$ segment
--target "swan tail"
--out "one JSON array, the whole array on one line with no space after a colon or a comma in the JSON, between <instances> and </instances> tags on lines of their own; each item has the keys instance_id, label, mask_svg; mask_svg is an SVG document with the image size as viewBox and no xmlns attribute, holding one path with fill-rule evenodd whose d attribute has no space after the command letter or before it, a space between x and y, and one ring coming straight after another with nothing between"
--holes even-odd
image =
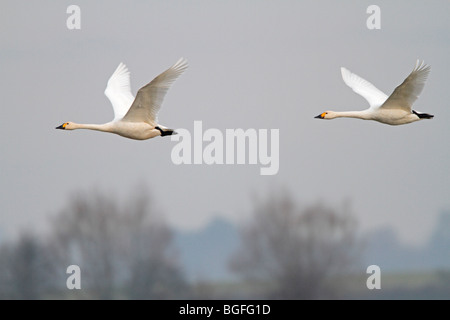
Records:
<instances>
[{"instance_id":1,"label":"swan tail","mask_svg":"<svg viewBox=\"0 0 450 320\"><path fill-rule=\"evenodd\" d=\"M413 110L411 111L421 119L431 119L435 116L430 114L424 113L419 113Z\"/></svg>"},{"instance_id":2,"label":"swan tail","mask_svg":"<svg viewBox=\"0 0 450 320\"><path fill-rule=\"evenodd\" d=\"M165 136L176 135L177 133L176 131L172 129L168 129L166 128L162 129L161 127L157 126L154 128L158 130L161 132L161 136Z\"/></svg>"}]
</instances>

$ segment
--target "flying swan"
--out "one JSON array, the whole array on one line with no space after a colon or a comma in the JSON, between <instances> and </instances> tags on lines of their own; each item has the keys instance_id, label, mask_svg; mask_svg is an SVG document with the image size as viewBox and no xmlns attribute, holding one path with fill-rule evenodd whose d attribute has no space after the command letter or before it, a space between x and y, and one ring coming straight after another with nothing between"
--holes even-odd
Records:
<instances>
[{"instance_id":1,"label":"flying swan","mask_svg":"<svg viewBox=\"0 0 450 320\"><path fill-rule=\"evenodd\" d=\"M399 125L413 122L424 119L431 119L435 116L426 113L422 113L412 110L412 106L419 96L423 89L428 75L430 71L430 66L425 65L424 62L420 63L418 59L415 67L403 83L397 87L389 97L370 83L357 75L342 67L341 70L343 81L355 92L359 94L367 100L370 106L368 109L360 111L348 111L344 112L330 111L326 111L315 117L321 119L334 119L340 117L356 118L367 120L374 120L385 124L394 125Z\"/></svg>"},{"instance_id":2,"label":"flying swan","mask_svg":"<svg viewBox=\"0 0 450 320\"><path fill-rule=\"evenodd\" d=\"M130 81L130 74L126 66L121 62L108 81L107 86L104 92L111 102L114 110L114 119L110 122L103 124L80 124L72 122L66 122L55 128L64 130L85 129L114 133L130 139L143 140L152 138L158 136L165 136L175 134L174 130L166 128L158 123L157 115L163 101L165 95L173 82L188 68L187 59L181 58L171 67L159 75L137 92L136 98L134 98L131 92Z\"/></svg>"}]
</instances>

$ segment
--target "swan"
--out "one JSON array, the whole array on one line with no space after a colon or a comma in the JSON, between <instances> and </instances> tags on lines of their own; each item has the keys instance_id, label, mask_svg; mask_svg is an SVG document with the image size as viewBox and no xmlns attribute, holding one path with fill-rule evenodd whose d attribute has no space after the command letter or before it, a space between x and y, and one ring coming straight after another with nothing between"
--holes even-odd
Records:
<instances>
[{"instance_id":1,"label":"swan","mask_svg":"<svg viewBox=\"0 0 450 320\"><path fill-rule=\"evenodd\" d=\"M419 96L423 89L428 75L430 71L430 67L423 62L419 63L417 59L415 67L409 75L392 93L389 97L369 82L346 69L342 67L341 72L343 80L353 91L359 94L367 100L370 106L368 109L360 111L347 111L343 112L331 111L326 111L315 117L319 119L333 119L341 117L355 118L367 120L374 120L385 124L394 125L401 125L425 119L431 119L435 116L426 113L422 113L412 110L412 106Z\"/></svg>"},{"instance_id":2,"label":"swan","mask_svg":"<svg viewBox=\"0 0 450 320\"><path fill-rule=\"evenodd\" d=\"M158 123L157 115L163 101L165 95L173 82L185 71L188 66L186 59L180 58L175 64L152 80L151 82L139 89L135 99L131 93L130 78L130 74L126 66L121 62L109 79L106 88L104 92L112 104L114 112L114 120L103 124L80 124L72 122L66 122L55 128L64 130L87 129L113 133L127 138L139 140L149 139L158 136L165 136L176 134L175 131L159 124Z\"/></svg>"}]
</instances>

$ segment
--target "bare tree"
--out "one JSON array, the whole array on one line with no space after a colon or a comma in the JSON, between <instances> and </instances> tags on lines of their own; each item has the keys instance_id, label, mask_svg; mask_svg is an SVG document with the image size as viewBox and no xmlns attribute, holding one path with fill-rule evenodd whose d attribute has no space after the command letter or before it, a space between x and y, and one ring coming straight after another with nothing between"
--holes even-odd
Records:
<instances>
[{"instance_id":1,"label":"bare tree","mask_svg":"<svg viewBox=\"0 0 450 320\"><path fill-rule=\"evenodd\" d=\"M161 299L181 296L188 290L176 259L172 246L172 234L161 218L149 205L148 194L144 191L131 199L121 210L117 203L109 197L98 193L91 196L85 195L79 195L75 197L64 211L56 217L54 223L54 237L52 242L54 257L59 264L59 270L65 271L66 266L74 264L80 266L82 278L82 289L78 294L88 297L105 299L122 298L150 299L155 298Z\"/></svg>"},{"instance_id":2,"label":"bare tree","mask_svg":"<svg viewBox=\"0 0 450 320\"><path fill-rule=\"evenodd\" d=\"M331 277L347 269L354 260L357 252L355 241L355 222L348 212L342 212L320 205L314 205L301 209L296 206L289 196L273 196L265 201L257 201L254 211L253 220L242 230L241 235L242 244L239 251L233 256L230 265L233 270L247 279L260 284L268 288L265 297L273 299L312 299L329 297L332 292L331 288L328 284Z\"/></svg>"},{"instance_id":3,"label":"bare tree","mask_svg":"<svg viewBox=\"0 0 450 320\"><path fill-rule=\"evenodd\" d=\"M48 262L46 248L33 236L28 234L24 235L14 242L4 244L0 250L0 298L7 299L24 299L26 300L43 298L43 292L47 292L51 286L51 276L48 270Z\"/></svg>"}]
</instances>

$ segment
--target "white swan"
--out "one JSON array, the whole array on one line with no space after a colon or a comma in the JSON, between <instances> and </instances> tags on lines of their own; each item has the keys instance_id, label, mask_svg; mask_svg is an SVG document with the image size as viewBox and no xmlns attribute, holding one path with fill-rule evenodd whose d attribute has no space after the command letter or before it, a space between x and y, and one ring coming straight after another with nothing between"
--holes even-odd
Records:
<instances>
[{"instance_id":1,"label":"white swan","mask_svg":"<svg viewBox=\"0 0 450 320\"><path fill-rule=\"evenodd\" d=\"M110 122L103 124L80 124L72 122L66 122L55 128L58 129L70 130L79 129L87 129L113 133L132 139L141 140L149 139L158 136L163 136L175 134L174 130L170 129L158 124L157 115L167 91L171 85L188 67L187 60L181 58L175 64L139 90L135 99L132 95L130 85L130 74L126 66L121 62L110 78L104 93L108 97L112 104L114 111L114 119Z\"/></svg>"},{"instance_id":2,"label":"white swan","mask_svg":"<svg viewBox=\"0 0 450 320\"><path fill-rule=\"evenodd\" d=\"M397 87L389 97L369 82L356 75L345 68L341 68L342 77L345 83L357 93L364 97L369 103L370 107L362 111L348 111L344 112L326 111L315 117L321 119L333 119L341 117L357 118L367 120L372 120L391 125L399 125L413 122L424 119L430 119L434 117L433 115L422 113L412 110L412 106L420 94L423 89L425 82L430 71L430 67L422 63L417 60L416 66L402 84Z\"/></svg>"}]
</instances>

